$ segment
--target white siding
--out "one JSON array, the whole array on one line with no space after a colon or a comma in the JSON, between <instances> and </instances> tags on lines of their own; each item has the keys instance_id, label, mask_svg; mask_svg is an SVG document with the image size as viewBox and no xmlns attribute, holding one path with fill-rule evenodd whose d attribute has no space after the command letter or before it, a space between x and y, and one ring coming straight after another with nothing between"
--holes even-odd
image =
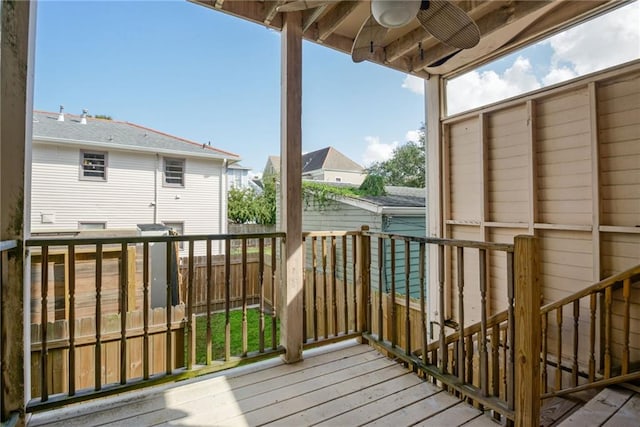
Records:
<instances>
[{"instance_id":1,"label":"white siding","mask_svg":"<svg viewBox=\"0 0 640 427\"><path fill-rule=\"evenodd\" d=\"M185 188L163 186L162 158L152 154L118 151L108 151L107 181L89 181L80 179L80 148L36 142L33 147L31 227L33 232L78 230L79 222L105 222L108 229L135 229L138 223L154 223L154 181L157 168L157 222L184 222L184 234L216 234L226 232L226 187L222 167L222 161L196 158L186 158ZM42 216L49 214L55 219L52 223L43 223ZM196 254L202 254L204 247L196 246Z\"/></svg>"},{"instance_id":2,"label":"white siding","mask_svg":"<svg viewBox=\"0 0 640 427\"><path fill-rule=\"evenodd\" d=\"M49 231L78 230L78 222L106 222L108 229L135 228L138 223L153 223L153 203L155 155L108 151L107 181L80 180L80 148L46 144L36 142L33 146L31 227L33 232ZM56 217L53 223L42 223L41 214L52 214Z\"/></svg>"}]
</instances>

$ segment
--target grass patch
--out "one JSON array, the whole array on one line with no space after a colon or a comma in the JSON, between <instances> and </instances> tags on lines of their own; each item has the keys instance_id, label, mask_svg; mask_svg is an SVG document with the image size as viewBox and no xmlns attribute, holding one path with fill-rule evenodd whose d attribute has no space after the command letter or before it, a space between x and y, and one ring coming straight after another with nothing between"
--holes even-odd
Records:
<instances>
[{"instance_id":1,"label":"grass patch","mask_svg":"<svg viewBox=\"0 0 640 427\"><path fill-rule=\"evenodd\" d=\"M225 324L225 312L217 313L211 315L212 341L212 360L224 358ZM240 356L242 353L242 310L232 310L230 314L231 338L231 356ZM257 308L247 309L248 352L259 351L259 311ZM201 364L206 363L206 316L198 316L196 320L196 363ZM272 321L270 315L265 314L265 327L264 340L265 350L271 349ZM279 345L280 324L277 318L276 337L276 344Z\"/></svg>"}]
</instances>

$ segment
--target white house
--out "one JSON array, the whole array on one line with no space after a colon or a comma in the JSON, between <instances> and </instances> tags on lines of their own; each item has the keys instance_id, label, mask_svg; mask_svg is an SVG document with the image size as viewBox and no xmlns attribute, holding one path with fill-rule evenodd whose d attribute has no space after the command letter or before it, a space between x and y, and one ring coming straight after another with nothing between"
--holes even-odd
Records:
<instances>
[{"instance_id":1,"label":"white house","mask_svg":"<svg viewBox=\"0 0 640 427\"><path fill-rule=\"evenodd\" d=\"M171 227L181 234L210 234L226 232L227 218L226 206L227 194L227 166L240 160L238 155L127 122L89 118L63 114L35 111L33 121L31 228L33 234L75 232L86 229L103 229L116 231L137 230L138 224L163 224Z\"/></svg>"}]
</instances>

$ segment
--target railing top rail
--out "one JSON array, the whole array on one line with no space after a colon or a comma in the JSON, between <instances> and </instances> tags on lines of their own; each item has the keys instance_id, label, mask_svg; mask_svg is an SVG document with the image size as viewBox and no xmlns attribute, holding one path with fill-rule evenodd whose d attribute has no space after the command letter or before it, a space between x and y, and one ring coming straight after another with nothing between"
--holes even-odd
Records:
<instances>
[{"instance_id":1,"label":"railing top rail","mask_svg":"<svg viewBox=\"0 0 640 427\"><path fill-rule=\"evenodd\" d=\"M17 241L15 240L8 240L4 241L0 241L0 251L5 251L16 248L17 246Z\"/></svg>"},{"instance_id":2,"label":"railing top rail","mask_svg":"<svg viewBox=\"0 0 640 427\"><path fill-rule=\"evenodd\" d=\"M310 231L308 232L302 232L303 238L316 237L335 237L350 236L359 235L362 233L359 231Z\"/></svg>"},{"instance_id":3,"label":"railing top rail","mask_svg":"<svg viewBox=\"0 0 640 427\"><path fill-rule=\"evenodd\" d=\"M30 238L25 241L25 245L30 247L39 246L85 245L100 244L134 243L157 242L203 241L210 240L217 241L250 239L271 238L285 238L287 233L281 232L274 233L258 233L236 234L187 235L171 236L137 236L115 237L101 237L81 238L77 237L67 238L50 237L44 238Z\"/></svg>"},{"instance_id":4,"label":"railing top rail","mask_svg":"<svg viewBox=\"0 0 640 427\"><path fill-rule=\"evenodd\" d=\"M545 314L563 306L573 302L591 294L598 292L612 286L616 283L640 274L640 263L638 265L602 280L584 289L557 301L546 305L541 308L541 314Z\"/></svg>"},{"instance_id":5,"label":"railing top rail","mask_svg":"<svg viewBox=\"0 0 640 427\"><path fill-rule=\"evenodd\" d=\"M514 244L509 244L495 243L476 241L451 239L428 237L418 237L367 231L363 231L362 234L366 236L383 238L421 243L434 244L446 246L482 249L509 252L514 252Z\"/></svg>"}]
</instances>

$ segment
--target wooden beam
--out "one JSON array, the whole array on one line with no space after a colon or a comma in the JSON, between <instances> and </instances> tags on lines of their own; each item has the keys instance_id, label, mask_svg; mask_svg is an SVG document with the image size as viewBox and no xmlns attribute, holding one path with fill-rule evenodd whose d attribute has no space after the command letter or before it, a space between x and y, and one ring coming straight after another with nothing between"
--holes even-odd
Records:
<instances>
[{"instance_id":1,"label":"wooden beam","mask_svg":"<svg viewBox=\"0 0 640 427\"><path fill-rule=\"evenodd\" d=\"M304 34L317 20L324 12L327 8L329 4L321 6L315 8L303 11L303 28L302 30Z\"/></svg>"},{"instance_id":2,"label":"wooden beam","mask_svg":"<svg viewBox=\"0 0 640 427\"><path fill-rule=\"evenodd\" d=\"M277 8L286 2L284 1L286 0L279 0L268 3L271 5L266 8L266 14L264 19L264 23L268 25L271 24L271 23L278 12Z\"/></svg>"},{"instance_id":3,"label":"wooden beam","mask_svg":"<svg viewBox=\"0 0 640 427\"><path fill-rule=\"evenodd\" d=\"M601 261L600 254L601 250L600 227L602 215L602 210L600 184L600 160L597 99L597 85L595 81L588 84L589 102L591 153L592 193L592 222L593 226L592 233L593 270L592 277L595 283L601 279Z\"/></svg>"},{"instance_id":4,"label":"wooden beam","mask_svg":"<svg viewBox=\"0 0 640 427\"><path fill-rule=\"evenodd\" d=\"M18 245L3 257L0 291L1 342L0 347L2 354L0 422L18 414L18 424L25 424L25 383L31 375L30 365L24 351L29 342L29 328L25 326L24 253L23 238L29 230L28 220L29 190L25 186L25 177L30 175L31 130L33 105L33 71L35 32L35 2L20 1L16 2L2 2L0 6L0 216L0 241L16 240Z\"/></svg>"},{"instance_id":5,"label":"wooden beam","mask_svg":"<svg viewBox=\"0 0 640 427\"><path fill-rule=\"evenodd\" d=\"M215 7L217 9L221 9L223 5L224 1L225 0L215 0L214 8Z\"/></svg>"},{"instance_id":6,"label":"wooden beam","mask_svg":"<svg viewBox=\"0 0 640 427\"><path fill-rule=\"evenodd\" d=\"M342 1L335 7L324 17L318 22L318 34L317 41L322 43L343 23L356 8L360 3L356 1Z\"/></svg>"},{"instance_id":7,"label":"wooden beam","mask_svg":"<svg viewBox=\"0 0 640 427\"><path fill-rule=\"evenodd\" d=\"M540 424L540 363L541 339L540 293L538 251L538 244L536 238L532 236L516 236L514 253L515 257L514 273L515 277L515 322L516 326L515 357L516 372L515 379L515 393L516 427L535 426Z\"/></svg>"},{"instance_id":8,"label":"wooden beam","mask_svg":"<svg viewBox=\"0 0 640 427\"><path fill-rule=\"evenodd\" d=\"M281 97L281 223L286 233L286 237L283 247L282 259L286 264L283 269L284 277L281 283L281 343L285 349L284 361L291 364L302 359L303 332L302 328L303 304L302 298L303 276L302 211L302 167L301 163L302 153L301 147L302 131L301 121L302 105L302 12L290 12L285 14L281 39L282 46Z\"/></svg>"}]
</instances>

